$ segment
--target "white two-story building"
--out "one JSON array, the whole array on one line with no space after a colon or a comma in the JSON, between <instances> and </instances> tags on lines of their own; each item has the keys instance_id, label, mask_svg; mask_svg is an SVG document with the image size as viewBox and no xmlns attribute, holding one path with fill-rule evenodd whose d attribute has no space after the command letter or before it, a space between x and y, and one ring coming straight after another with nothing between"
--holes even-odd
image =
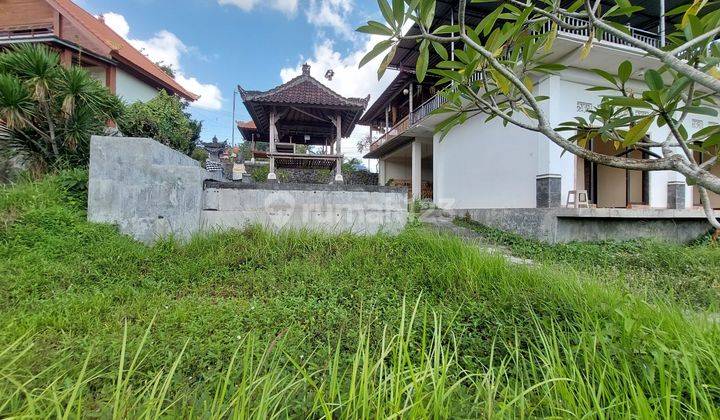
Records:
<instances>
[{"instance_id":1,"label":"white two-story building","mask_svg":"<svg viewBox=\"0 0 720 420\"><path fill-rule=\"evenodd\" d=\"M389 67L400 71L398 76L365 113L360 122L380 134L365 157L377 159L380 184L407 185L414 199L432 200L438 207L459 213L476 214L481 221L496 224L485 218L491 213L503 219L523 212L498 210L566 207L570 191L586 191L592 208L557 211L553 213L589 217L612 217L648 220L649 215L666 221L677 217L702 218L702 212L690 210L700 205L697 192L678 174L669 171L655 172L629 171L591 163L565 152L541 134L511 125L504 126L499 117L487 122L487 115L478 115L455 127L443 140L435 128L447 115L429 114L444 103L431 78L419 85L413 72L418 54L416 41L403 41ZM587 88L608 83L589 69L599 68L615 74L621 61L630 60L634 69L632 84L641 91L644 69L659 68L659 61L609 35L595 44L587 58L580 59L581 50L588 38L585 31L565 31L561 29L547 61L564 64L568 68L557 75L548 75L535 81L536 94L550 97L541 104L554 127L577 116L589 116L588 109L600 103L603 92L589 92ZM627 22L633 36L658 47L663 45L659 22L665 18L658 1L644 1L646 9ZM457 20L454 1L438 1L436 17L446 21ZM691 133L717 121L717 117L690 115L686 125ZM615 150L610 144L598 142L589 146L598 152L614 155L625 153L640 157L647 152ZM496 4L481 4L468 11L468 18L482 19L483 7L494 8ZM654 127L649 131L652 140L664 140L668 134L667 128ZM651 209L688 209L681 213L658 212ZM561 236L536 235L551 240L564 240ZM720 197L712 195L713 206L720 207ZM681 2L667 1L666 7L674 7ZM498 225L512 228L514 221ZM577 236L570 239L596 238L592 236ZM604 209L623 209L628 211L613 211Z\"/></svg>"}]
</instances>

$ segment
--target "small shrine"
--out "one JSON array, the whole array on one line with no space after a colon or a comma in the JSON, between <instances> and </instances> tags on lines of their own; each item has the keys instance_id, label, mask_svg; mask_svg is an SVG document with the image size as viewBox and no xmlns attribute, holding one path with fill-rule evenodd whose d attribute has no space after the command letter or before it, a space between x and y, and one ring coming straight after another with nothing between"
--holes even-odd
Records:
<instances>
[{"instance_id":1,"label":"small shrine","mask_svg":"<svg viewBox=\"0 0 720 420\"><path fill-rule=\"evenodd\" d=\"M205 162L205 168L216 180L220 180L224 179L224 166L221 161L221 156L225 151L227 147L227 142L220 142L215 135L211 142L202 142L201 145L208 153L208 157Z\"/></svg>"},{"instance_id":2,"label":"small shrine","mask_svg":"<svg viewBox=\"0 0 720 420\"><path fill-rule=\"evenodd\" d=\"M335 170L334 182L343 183L342 166L343 159L342 146L342 139L349 137L368 103L369 98L347 98L340 95L310 76L310 66L306 64L302 66L302 74L286 83L266 91L250 91L238 86L239 92L252 120L244 122L237 122L237 126L245 141L251 143L252 159L267 159L269 166L268 181L277 181L276 168L303 168ZM267 150L259 150L257 143L268 143Z\"/></svg>"}]
</instances>

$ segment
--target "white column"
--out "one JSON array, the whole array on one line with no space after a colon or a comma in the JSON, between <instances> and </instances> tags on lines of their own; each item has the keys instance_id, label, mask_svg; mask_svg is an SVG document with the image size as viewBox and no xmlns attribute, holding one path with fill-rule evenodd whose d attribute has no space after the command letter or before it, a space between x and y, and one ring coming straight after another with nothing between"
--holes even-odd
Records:
<instances>
[{"instance_id":1,"label":"white column","mask_svg":"<svg viewBox=\"0 0 720 420\"><path fill-rule=\"evenodd\" d=\"M252 141L251 142L251 162L254 163L255 163L255 158L254 153L256 148L255 133L252 133L251 136Z\"/></svg>"},{"instance_id":2,"label":"white column","mask_svg":"<svg viewBox=\"0 0 720 420\"><path fill-rule=\"evenodd\" d=\"M339 113L335 116L336 135L335 148L335 152L338 156L336 166L336 171L335 182L340 183L345 182L342 174L342 163L343 159L341 150L342 128L341 122L341 117Z\"/></svg>"},{"instance_id":3,"label":"white column","mask_svg":"<svg viewBox=\"0 0 720 420\"><path fill-rule=\"evenodd\" d=\"M276 181L277 177L275 171L275 159L272 154L276 152L277 128L276 129L277 115L274 109L270 114L269 121L269 148L271 154L269 160L269 172L267 177L268 181Z\"/></svg>"},{"instance_id":4,"label":"white column","mask_svg":"<svg viewBox=\"0 0 720 420\"><path fill-rule=\"evenodd\" d=\"M538 141L537 146L536 199L537 207L558 207L567 196L569 191L574 189L575 182L576 156L570 153L564 153L562 148L549 140L543 134L537 134ZM537 85L537 93L551 98L539 104L548 118L550 125L554 127L563 122L562 103L562 97L560 93L562 88L562 79L558 76L553 74Z\"/></svg>"},{"instance_id":5,"label":"white column","mask_svg":"<svg viewBox=\"0 0 720 420\"><path fill-rule=\"evenodd\" d=\"M422 169L421 165L422 163L422 144L416 139L411 145L411 178L412 196L413 200L417 200L421 199L421 181Z\"/></svg>"},{"instance_id":6,"label":"white column","mask_svg":"<svg viewBox=\"0 0 720 420\"><path fill-rule=\"evenodd\" d=\"M666 42L666 27L665 18L666 20L665 0L659 0L660 4L660 46L665 48Z\"/></svg>"},{"instance_id":7,"label":"white column","mask_svg":"<svg viewBox=\"0 0 720 420\"><path fill-rule=\"evenodd\" d=\"M414 94L414 86L412 82L409 85L409 90L408 88L409 94L409 114L412 114L414 110L413 98Z\"/></svg>"},{"instance_id":8,"label":"white column","mask_svg":"<svg viewBox=\"0 0 720 420\"><path fill-rule=\"evenodd\" d=\"M378 181L379 185L385 185L387 181L386 179L385 172L385 160L383 159L378 159Z\"/></svg>"}]
</instances>

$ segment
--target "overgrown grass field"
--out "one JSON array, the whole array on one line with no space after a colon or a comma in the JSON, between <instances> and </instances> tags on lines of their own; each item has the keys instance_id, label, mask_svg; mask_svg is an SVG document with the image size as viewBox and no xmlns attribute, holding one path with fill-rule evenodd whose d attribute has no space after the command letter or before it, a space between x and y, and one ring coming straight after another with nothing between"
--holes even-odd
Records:
<instances>
[{"instance_id":1,"label":"overgrown grass field","mask_svg":"<svg viewBox=\"0 0 720 420\"><path fill-rule=\"evenodd\" d=\"M329 236L307 232L272 234L257 228L199 237L184 245L169 240L148 248L117 233L113 227L85 222L83 189L67 174L0 190L0 417L48 417L365 418L406 417L467 418L490 417L622 417L665 418L697 416L720 417L720 330L712 315L715 296L711 292L692 302L653 291L652 301L637 287L630 292L619 277L610 282L569 269L515 266L457 240L412 227L398 236ZM715 247L677 248L704 262L684 287L706 288L710 274L702 271L720 256Z\"/></svg>"},{"instance_id":2,"label":"overgrown grass field","mask_svg":"<svg viewBox=\"0 0 720 420\"><path fill-rule=\"evenodd\" d=\"M720 295L720 246L712 243L709 233L684 246L643 239L622 242L607 241L584 243L546 244L511 233L484 226L465 218L455 220L456 225L468 228L478 233L490 243L507 249L513 255L529 259L565 272L575 272L586 278L590 277L600 282L609 283L650 300L673 300L691 307L719 311Z\"/></svg>"}]
</instances>

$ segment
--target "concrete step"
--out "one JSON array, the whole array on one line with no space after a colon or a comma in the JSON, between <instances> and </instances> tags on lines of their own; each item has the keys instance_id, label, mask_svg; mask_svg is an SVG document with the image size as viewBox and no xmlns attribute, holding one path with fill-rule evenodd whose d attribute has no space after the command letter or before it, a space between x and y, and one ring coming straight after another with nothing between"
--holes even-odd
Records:
<instances>
[{"instance_id":1,"label":"concrete step","mask_svg":"<svg viewBox=\"0 0 720 420\"><path fill-rule=\"evenodd\" d=\"M485 252L495 255L499 255L505 258L509 262L513 264L532 266L536 264L533 260L521 258L511 255L510 251L506 249L490 243L485 237L470 229L453 224L454 218L440 211L429 211L421 215L420 220L429 228L438 232L455 236L460 238L469 244L478 248Z\"/></svg>"}]
</instances>

